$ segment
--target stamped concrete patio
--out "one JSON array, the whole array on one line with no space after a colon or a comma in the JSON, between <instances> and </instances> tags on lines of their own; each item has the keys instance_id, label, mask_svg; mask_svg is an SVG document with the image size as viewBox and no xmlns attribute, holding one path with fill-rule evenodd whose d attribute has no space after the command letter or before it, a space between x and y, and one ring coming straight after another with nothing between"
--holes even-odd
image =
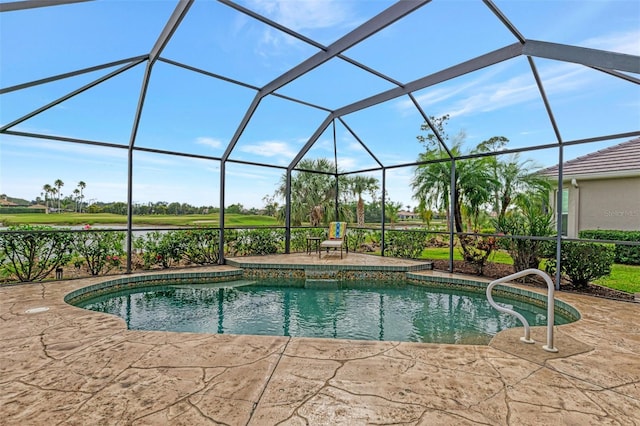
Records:
<instances>
[{"instance_id":1,"label":"stamped concrete patio","mask_svg":"<svg viewBox=\"0 0 640 426\"><path fill-rule=\"evenodd\" d=\"M333 425L396 424L419 425L453 424L522 425L640 425L640 305L559 292L558 297L576 307L583 314L580 321L555 328L557 355L542 351L544 330L535 329L536 346L518 342L522 329L507 330L495 337L490 346L475 346L336 340L259 336L213 335L127 330L123 319L70 306L62 300L68 292L107 279L105 278L18 285L0 288L0 425L77 424L122 424ZM49 308L44 312L26 313L33 308ZM231 269L228 265L199 270ZM351 262L358 257L350 253L347 257Z\"/></svg>"}]
</instances>

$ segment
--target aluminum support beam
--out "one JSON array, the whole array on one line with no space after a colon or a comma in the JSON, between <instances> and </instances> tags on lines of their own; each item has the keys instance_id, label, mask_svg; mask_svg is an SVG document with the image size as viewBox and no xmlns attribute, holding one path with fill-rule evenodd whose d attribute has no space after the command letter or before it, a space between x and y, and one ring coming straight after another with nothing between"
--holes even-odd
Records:
<instances>
[{"instance_id":1,"label":"aluminum support beam","mask_svg":"<svg viewBox=\"0 0 640 426\"><path fill-rule=\"evenodd\" d=\"M598 67L590 67L592 68L599 71L613 76L627 81L636 84L640 84L640 79L614 70L611 70Z\"/></svg>"},{"instance_id":2,"label":"aluminum support beam","mask_svg":"<svg viewBox=\"0 0 640 426\"><path fill-rule=\"evenodd\" d=\"M263 87L262 91L264 95L271 93L317 67L376 33L414 11L428 3L431 0L416 0L412 1L399 1L371 19L328 46L326 51L319 52L275 79Z\"/></svg>"},{"instance_id":3,"label":"aluminum support beam","mask_svg":"<svg viewBox=\"0 0 640 426\"><path fill-rule=\"evenodd\" d=\"M456 174L456 168L455 159L451 159L451 174L449 204L450 217L449 220L449 239L450 237L449 246L449 272L453 273L454 269L454 265L453 261L454 253L454 247L455 243L454 239L456 234L455 223L455 212Z\"/></svg>"},{"instance_id":4,"label":"aluminum support beam","mask_svg":"<svg viewBox=\"0 0 640 426\"><path fill-rule=\"evenodd\" d=\"M527 57L528 61L536 82L538 88L546 110L558 142L558 143L562 143L562 139L561 134L557 125L556 120L545 92L544 87L537 71L533 58Z\"/></svg>"},{"instance_id":5,"label":"aluminum support beam","mask_svg":"<svg viewBox=\"0 0 640 426\"><path fill-rule=\"evenodd\" d=\"M225 201L225 190L226 162L221 161L220 166L220 194L219 201L220 205L219 212L219 253L218 264L223 265L225 262L224 252L225 234L225 225L224 227L225 219L225 213L224 209Z\"/></svg>"},{"instance_id":6,"label":"aluminum support beam","mask_svg":"<svg viewBox=\"0 0 640 426\"><path fill-rule=\"evenodd\" d=\"M37 115L91 88L119 74L132 68L142 62L141 61L128 64L108 74L85 85L76 90L53 101L48 104L29 113L0 128L0 133Z\"/></svg>"},{"instance_id":7,"label":"aluminum support beam","mask_svg":"<svg viewBox=\"0 0 640 426\"><path fill-rule=\"evenodd\" d=\"M226 161L229 157L241 135L244 131L247 125L254 113L262 99L262 96L259 91L255 96L252 102L245 113L245 114L235 132L225 151L222 156L222 162Z\"/></svg>"},{"instance_id":8,"label":"aluminum support beam","mask_svg":"<svg viewBox=\"0 0 640 426\"><path fill-rule=\"evenodd\" d=\"M180 0L166 24L155 44L151 50L149 59L152 64L156 61L177 28L193 3L193 0Z\"/></svg>"},{"instance_id":9,"label":"aluminum support beam","mask_svg":"<svg viewBox=\"0 0 640 426\"><path fill-rule=\"evenodd\" d=\"M285 253L288 254L290 253L291 223L291 194L292 178L292 174L291 170L286 170L285 209Z\"/></svg>"},{"instance_id":10,"label":"aluminum support beam","mask_svg":"<svg viewBox=\"0 0 640 426\"><path fill-rule=\"evenodd\" d=\"M563 195L563 169L564 147L560 144L558 152L558 174L557 183L558 187L556 197L556 260L555 289L559 291L562 277L561 265L562 235L563 222L562 217L563 201L562 203Z\"/></svg>"},{"instance_id":11,"label":"aluminum support beam","mask_svg":"<svg viewBox=\"0 0 640 426\"><path fill-rule=\"evenodd\" d=\"M0 95L7 93L32 87L79 75L96 71L128 63L134 62L138 64L149 58L147 54L108 63L78 70L71 72L65 73L50 77L0 89Z\"/></svg>"},{"instance_id":12,"label":"aluminum support beam","mask_svg":"<svg viewBox=\"0 0 640 426\"><path fill-rule=\"evenodd\" d=\"M329 50L326 46L318 42L292 30L289 28L263 16L253 11L235 3L229 0L218 0L218 1L255 19L281 31L320 50L325 51ZM359 68L375 75L380 78L384 79L393 84L400 86L402 86L402 84L396 80L349 57L339 54L337 57Z\"/></svg>"},{"instance_id":13,"label":"aluminum support beam","mask_svg":"<svg viewBox=\"0 0 640 426\"><path fill-rule=\"evenodd\" d=\"M385 208L386 200L385 193L386 195L386 170L384 167L382 170L382 182L381 205L381 256L384 257L385 255L385 234L386 228L385 224L386 218Z\"/></svg>"},{"instance_id":14,"label":"aluminum support beam","mask_svg":"<svg viewBox=\"0 0 640 426\"><path fill-rule=\"evenodd\" d=\"M518 43L510 45L446 69L416 80L407 84L403 87L394 88L338 109L334 114L339 117L356 112L374 105L382 103L399 97L469 73L518 56L522 55L522 45Z\"/></svg>"},{"instance_id":15,"label":"aluminum support beam","mask_svg":"<svg viewBox=\"0 0 640 426\"><path fill-rule=\"evenodd\" d=\"M502 23L518 40L521 44L525 44L525 38L511 22L507 18L497 6L490 0L482 0L485 4L498 18Z\"/></svg>"},{"instance_id":16,"label":"aluminum support beam","mask_svg":"<svg viewBox=\"0 0 640 426\"><path fill-rule=\"evenodd\" d=\"M410 99L425 121L433 133L436 137L440 145L446 152L449 158L453 158L454 157L452 153L431 121L418 102L415 98L412 93L407 94L410 98Z\"/></svg>"},{"instance_id":17,"label":"aluminum support beam","mask_svg":"<svg viewBox=\"0 0 640 426\"><path fill-rule=\"evenodd\" d=\"M131 273L132 253L132 244L133 236L132 232L133 224L133 169L134 165L133 160L133 150L139 126L139 123L146 96L150 75L152 68L152 62L148 61L146 66L135 114L129 140L128 152L127 183L127 260L126 273Z\"/></svg>"},{"instance_id":18,"label":"aluminum support beam","mask_svg":"<svg viewBox=\"0 0 640 426\"><path fill-rule=\"evenodd\" d=\"M291 162L287 168L290 172L292 170L306 154L313 145L317 139L318 139L333 120L335 115L329 114L321 124L316 130L310 138L308 142L304 145L296 156Z\"/></svg>"},{"instance_id":19,"label":"aluminum support beam","mask_svg":"<svg viewBox=\"0 0 640 426\"><path fill-rule=\"evenodd\" d=\"M531 40L526 40L521 52L525 55L575 63L591 67L596 67L640 74L640 57L632 55L606 51L561 44Z\"/></svg>"},{"instance_id":20,"label":"aluminum support beam","mask_svg":"<svg viewBox=\"0 0 640 426\"><path fill-rule=\"evenodd\" d=\"M56 6L61 5L91 1L93 0L27 0L23 1L6 2L0 3L0 12L7 12L34 8Z\"/></svg>"},{"instance_id":21,"label":"aluminum support beam","mask_svg":"<svg viewBox=\"0 0 640 426\"><path fill-rule=\"evenodd\" d=\"M381 168L384 167L384 166L375 155L368 147L359 137L347 124L343 119L339 117L338 119L342 124L359 143Z\"/></svg>"}]
</instances>

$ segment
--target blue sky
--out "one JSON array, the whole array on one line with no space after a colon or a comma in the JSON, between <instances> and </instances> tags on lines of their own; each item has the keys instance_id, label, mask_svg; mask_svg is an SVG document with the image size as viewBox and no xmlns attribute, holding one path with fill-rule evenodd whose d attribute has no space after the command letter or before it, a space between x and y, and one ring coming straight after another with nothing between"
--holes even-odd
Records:
<instances>
[{"instance_id":1,"label":"blue sky","mask_svg":"<svg viewBox=\"0 0 640 426\"><path fill-rule=\"evenodd\" d=\"M0 84L2 88L148 53L175 7L175 1L109 0L0 13ZM344 52L344 55L405 83L516 42L514 37L480 0L435 0L414 13ZM414 93L415 97L428 116L450 114L449 135L464 132L467 149L492 136L507 136L511 148L544 145L557 141L526 59L519 57ZM220 157L256 93L254 89L215 79L158 61L153 68L135 146ZM316 47L293 38L223 4L208 0L196 0L161 56L259 88L319 51ZM86 200L126 201L127 150L0 135L0 193L31 200L40 195L43 184L64 180L63 194L71 193L79 181L86 182ZM640 87L580 65L535 58L535 62L564 141L640 130ZM525 38L606 50L640 56L640 1L496 0L496 4ZM146 64L141 64L13 127L12 130L92 140L127 146ZM286 166L326 117L328 112L268 95L260 104L229 158L240 160ZM179 201L197 205L219 205L220 183L219 162L136 151L134 157L133 202ZM381 0L250 0L238 3L327 46L394 3ZM414 162L422 147L416 140L423 119L406 96L342 117L347 124L385 166ZM336 57L276 91L281 94L334 110L395 86ZM111 68L0 95L0 127L118 68ZM226 204L240 203L248 207L261 207L263 196L274 193L283 172L277 169L227 163ZM377 164L340 122L335 128L339 167L344 170L365 170ZM410 191L411 167L389 170L386 185L391 200L415 207ZM305 158L333 157L333 127L328 128ZM626 139L565 148L565 160L618 143ZM557 163L557 149L524 152L541 167Z\"/></svg>"}]
</instances>

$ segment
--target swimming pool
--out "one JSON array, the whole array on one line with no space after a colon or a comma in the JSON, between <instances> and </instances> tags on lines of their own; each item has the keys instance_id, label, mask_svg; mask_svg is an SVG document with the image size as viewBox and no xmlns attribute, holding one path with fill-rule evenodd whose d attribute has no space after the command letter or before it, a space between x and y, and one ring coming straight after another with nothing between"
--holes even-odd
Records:
<instances>
[{"instance_id":1,"label":"swimming pool","mask_svg":"<svg viewBox=\"0 0 640 426\"><path fill-rule=\"evenodd\" d=\"M117 315L124 319L129 329L228 334L272 335L369 340L469 344L487 344L494 335L504 329L522 325L513 316L499 312L491 307L483 294L453 289L436 288L395 282L345 282L334 288L304 288L304 281L280 281L262 280L258 283L254 281L239 281L205 284L171 284L133 288L82 299L72 304L87 309ZM496 297L496 301L523 314L531 326L546 325L546 309L519 301ZM555 324L566 324L574 319L555 313Z\"/></svg>"}]
</instances>

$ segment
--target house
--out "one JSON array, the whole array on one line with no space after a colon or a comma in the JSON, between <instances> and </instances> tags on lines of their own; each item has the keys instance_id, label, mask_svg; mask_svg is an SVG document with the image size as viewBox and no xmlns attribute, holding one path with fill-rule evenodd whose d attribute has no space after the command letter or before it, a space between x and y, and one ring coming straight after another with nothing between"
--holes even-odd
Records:
<instances>
[{"instance_id":1,"label":"house","mask_svg":"<svg viewBox=\"0 0 640 426\"><path fill-rule=\"evenodd\" d=\"M562 207L563 235L570 237L578 237L578 233L583 230L607 229L612 230L640 230L640 137L585 155L563 163ZM558 166L554 166L538 172L558 181ZM557 212L557 184L550 201L555 214Z\"/></svg>"},{"instance_id":2,"label":"house","mask_svg":"<svg viewBox=\"0 0 640 426\"><path fill-rule=\"evenodd\" d=\"M399 220L412 220L419 219L420 217L419 213L414 213L409 211L401 210L402 211L398 211L397 215Z\"/></svg>"}]
</instances>

